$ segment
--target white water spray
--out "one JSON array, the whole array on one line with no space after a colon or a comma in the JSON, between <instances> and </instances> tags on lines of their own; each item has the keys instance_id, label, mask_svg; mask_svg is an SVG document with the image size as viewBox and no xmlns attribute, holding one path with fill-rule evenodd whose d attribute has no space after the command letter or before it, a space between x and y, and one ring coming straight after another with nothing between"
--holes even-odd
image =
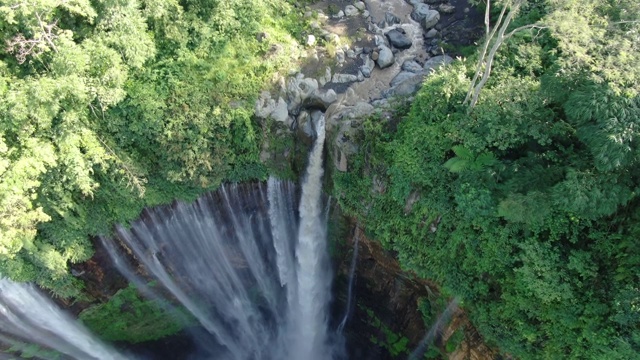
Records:
<instances>
[{"instance_id":1,"label":"white water spray","mask_svg":"<svg viewBox=\"0 0 640 360\"><path fill-rule=\"evenodd\" d=\"M299 207L300 217L300 223L296 253L297 261L298 304L293 314L293 328L296 329L297 338L293 346L292 357L296 359L326 359L328 352L326 348L327 336L327 309L330 297L330 289L331 277L326 254L326 226L321 202L323 169L322 158L325 135L325 120L322 116L316 125L317 137L310 155L305 179L302 188L301 202Z\"/></svg>"},{"instance_id":2,"label":"white water spray","mask_svg":"<svg viewBox=\"0 0 640 360\"><path fill-rule=\"evenodd\" d=\"M107 239L101 239L119 271L146 294L161 297L163 292L144 285L154 278L189 312L210 335L210 339L200 338L199 346L208 353L201 357L229 360L287 360L331 360L334 345L328 345L328 306L331 294L331 276L326 241L326 213L321 201L323 168L324 117L316 123L317 137L310 155L297 216L296 212L295 185L271 178L266 184L253 184L222 186L220 190L202 197L190 205L178 203L170 207L148 209L130 229L118 228L117 233L124 249ZM141 276L139 268L123 255L123 250L131 253L150 278Z\"/></svg>"},{"instance_id":3,"label":"white water spray","mask_svg":"<svg viewBox=\"0 0 640 360\"><path fill-rule=\"evenodd\" d=\"M60 309L49 299L40 293L33 285L15 283L5 279L0 279L0 327L3 333L9 336L2 336L3 342L19 341L32 342L67 355L77 359L118 360L127 359L91 335L87 329Z\"/></svg>"}]
</instances>

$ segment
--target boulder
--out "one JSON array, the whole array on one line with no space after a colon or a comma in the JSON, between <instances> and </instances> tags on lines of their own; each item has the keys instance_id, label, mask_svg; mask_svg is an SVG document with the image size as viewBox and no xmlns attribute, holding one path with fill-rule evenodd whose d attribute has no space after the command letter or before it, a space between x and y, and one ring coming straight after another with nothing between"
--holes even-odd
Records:
<instances>
[{"instance_id":1,"label":"boulder","mask_svg":"<svg viewBox=\"0 0 640 360\"><path fill-rule=\"evenodd\" d=\"M450 4L440 4L438 7L438 11L445 14L451 14L455 13L456 7Z\"/></svg>"},{"instance_id":2,"label":"boulder","mask_svg":"<svg viewBox=\"0 0 640 360\"><path fill-rule=\"evenodd\" d=\"M359 11L363 11L366 10L366 6L364 2L360 1L354 3L354 5Z\"/></svg>"},{"instance_id":3,"label":"boulder","mask_svg":"<svg viewBox=\"0 0 640 360\"><path fill-rule=\"evenodd\" d=\"M314 46L316 42L316 37L313 35L308 35L306 44L309 46Z\"/></svg>"},{"instance_id":4,"label":"boulder","mask_svg":"<svg viewBox=\"0 0 640 360\"><path fill-rule=\"evenodd\" d=\"M405 71L415 73L421 73L423 70L423 66L418 63L414 60L405 60L403 64L402 65L402 70Z\"/></svg>"},{"instance_id":5,"label":"boulder","mask_svg":"<svg viewBox=\"0 0 640 360\"><path fill-rule=\"evenodd\" d=\"M336 92L332 89L327 90L319 89L311 94L303 103L303 107L308 108L313 108L326 109L333 103L337 100L337 96Z\"/></svg>"},{"instance_id":6,"label":"boulder","mask_svg":"<svg viewBox=\"0 0 640 360\"><path fill-rule=\"evenodd\" d=\"M310 114L306 111L301 111L297 118L296 123L296 132L298 137L302 139L307 143L312 143L314 139L315 139L317 135L314 128Z\"/></svg>"},{"instance_id":7,"label":"boulder","mask_svg":"<svg viewBox=\"0 0 640 360\"><path fill-rule=\"evenodd\" d=\"M377 61L376 61L378 65L381 69L383 69L390 66L394 63L394 56L391 50L387 47L383 45L381 45Z\"/></svg>"},{"instance_id":8,"label":"boulder","mask_svg":"<svg viewBox=\"0 0 640 360\"><path fill-rule=\"evenodd\" d=\"M377 24L379 28L385 28L393 25L398 24L402 21L397 16L389 12L386 12L383 20L382 20Z\"/></svg>"},{"instance_id":9,"label":"boulder","mask_svg":"<svg viewBox=\"0 0 640 360\"><path fill-rule=\"evenodd\" d=\"M331 69L328 65L325 70L325 73L318 78L318 83L319 81L320 86L324 86L327 83L331 81L332 76L331 71Z\"/></svg>"},{"instance_id":10,"label":"boulder","mask_svg":"<svg viewBox=\"0 0 640 360\"><path fill-rule=\"evenodd\" d=\"M338 64L342 64L346 61L346 57L345 52L341 49L337 49L335 53L335 57L336 61Z\"/></svg>"},{"instance_id":11,"label":"boulder","mask_svg":"<svg viewBox=\"0 0 640 360\"><path fill-rule=\"evenodd\" d=\"M391 45L399 49L407 49L412 46L412 42L410 38L403 33L403 31L397 29L393 29L385 34Z\"/></svg>"},{"instance_id":12,"label":"boulder","mask_svg":"<svg viewBox=\"0 0 640 360\"><path fill-rule=\"evenodd\" d=\"M347 74L334 74L332 80L333 83L345 83L358 81L357 75Z\"/></svg>"},{"instance_id":13,"label":"boulder","mask_svg":"<svg viewBox=\"0 0 640 360\"><path fill-rule=\"evenodd\" d=\"M393 87L382 92L382 96L385 98L396 96L404 97L413 95L420 89L423 81L424 75L422 74L413 74L413 76L406 79L402 82L394 87Z\"/></svg>"},{"instance_id":14,"label":"boulder","mask_svg":"<svg viewBox=\"0 0 640 360\"><path fill-rule=\"evenodd\" d=\"M426 61L423 67L424 71L425 69L426 74L429 74L433 72L438 68L450 64L453 60L454 59L447 55L439 55L433 57Z\"/></svg>"},{"instance_id":15,"label":"boulder","mask_svg":"<svg viewBox=\"0 0 640 360\"><path fill-rule=\"evenodd\" d=\"M367 78L371 76L371 73L375 66L375 61L369 56L365 54L361 55L362 59L363 57L364 63L360 68L360 72L364 75L363 76Z\"/></svg>"},{"instance_id":16,"label":"boulder","mask_svg":"<svg viewBox=\"0 0 640 360\"><path fill-rule=\"evenodd\" d=\"M351 5L347 5L344 10L344 14L347 16L354 16L359 14L359 12L357 8L355 6Z\"/></svg>"},{"instance_id":17,"label":"boulder","mask_svg":"<svg viewBox=\"0 0 640 360\"><path fill-rule=\"evenodd\" d=\"M319 88L318 82L316 79L308 78L304 78L304 74L299 74L297 77L291 78L287 84L286 90L286 94L289 102L288 109L292 114L297 114L299 108L303 101L316 90Z\"/></svg>"},{"instance_id":18,"label":"boulder","mask_svg":"<svg viewBox=\"0 0 640 360\"><path fill-rule=\"evenodd\" d=\"M429 5L422 3L418 3L414 5L414 8L411 14L411 18L417 22L421 22L427 15L431 10L429 6Z\"/></svg>"},{"instance_id":19,"label":"boulder","mask_svg":"<svg viewBox=\"0 0 640 360\"><path fill-rule=\"evenodd\" d=\"M412 72L403 71L399 73L391 80L390 85L392 87L394 87L402 83L408 79L414 77L416 74Z\"/></svg>"},{"instance_id":20,"label":"boulder","mask_svg":"<svg viewBox=\"0 0 640 360\"><path fill-rule=\"evenodd\" d=\"M276 107L276 101L270 97L272 96L268 92L264 91L260 95L256 102L255 109L254 108L256 117L263 119L269 117Z\"/></svg>"},{"instance_id":21,"label":"boulder","mask_svg":"<svg viewBox=\"0 0 640 360\"><path fill-rule=\"evenodd\" d=\"M278 122L282 122L289 127L291 123L288 112L288 107L286 101L281 97L279 97L278 101L275 108L270 115L271 118Z\"/></svg>"},{"instance_id":22,"label":"boulder","mask_svg":"<svg viewBox=\"0 0 640 360\"><path fill-rule=\"evenodd\" d=\"M429 10L426 14L424 18L421 23L424 29L428 30L432 28L437 24L440 19L440 14L438 11L434 10Z\"/></svg>"},{"instance_id":23,"label":"boulder","mask_svg":"<svg viewBox=\"0 0 640 360\"><path fill-rule=\"evenodd\" d=\"M430 39L435 38L438 34L438 30L437 30L433 28L426 32L426 34L424 36L425 38Z\"/></svg>"}]
</instances>

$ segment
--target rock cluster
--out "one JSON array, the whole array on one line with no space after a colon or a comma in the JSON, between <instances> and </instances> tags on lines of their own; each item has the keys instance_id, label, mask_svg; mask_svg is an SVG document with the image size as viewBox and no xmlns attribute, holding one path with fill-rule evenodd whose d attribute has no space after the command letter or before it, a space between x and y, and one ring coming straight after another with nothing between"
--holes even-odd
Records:
<instances>
[{"instance_id":1,"label":"rock cluster","mask_svg":"<svg viewBox=\"0 0 640 360\"><path fill-rule=\"evenodd\" d=\"M280 88L273 93L263 92L256 103L255 114L260 119L270 118L286 126L304 141L308 142L315 137L315 122L324 113L328 130L333 134L334 142L331 147L335 166L340 171L346 171L349 157L358 151L355 141L360 131L362 119L376 110L388 106L389 98L399 96L412 96L420 88L424 78L454 59L436 50L441 34L437 26L442 14L455 13L455 6L435 0L409 0L414 9L404 18L387 11L381 19L372 19L364 2L359 1L341 8L334 9L331 18L321 13L317 16L318 22L312 23L313 33L307 35L306 44L313 53L318 54L315 47L330 43L334 48L333 58L337 64L337 68L326 66L325 70L314 76L307 76L300 73L280 81ZM375 45L351 46L329 27L323 27L322 22L351 23L356 16L361 16L368 23L367 36L375 41ZM378 99L360 99L349 84L365 81L375 75L377 70L396 74ZM407 57L404 52L419 45L416 41L423 41L428 53ZM422 28L416 30L415 21ZM338 67L349 71L336 71ZM400 65L398 58L405 60Z\"/></svg>"}]
</instances>

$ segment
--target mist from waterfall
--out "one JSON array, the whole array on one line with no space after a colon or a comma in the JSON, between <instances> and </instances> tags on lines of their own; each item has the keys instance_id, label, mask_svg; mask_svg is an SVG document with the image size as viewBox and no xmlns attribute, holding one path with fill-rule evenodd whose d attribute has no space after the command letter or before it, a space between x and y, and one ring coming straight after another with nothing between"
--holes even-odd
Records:
<instances>
[{"instance_id":1,"label":"mist from waterfall","mask_svg":"<svg viewBox=\"0 0 640 360\"><path fill-rule=\"evenodd\" d=\"M127 358L117 352L97 339L77 321L63 311L47 297L42 294L31 284L15 283L6 279L0 279L0 327L1 331L0 342L19 350L22 344L35 343L44 347L44 351L50 349L77 359L118 360L123 360Z\"/></svg>"},{"instance_id":2,"label":"mist from waterfall","mask_svg":"<svg viewBox=\"0 0 640 360\"><path fill-rule=\"evenodd\" d=\"M297 359L316 360L331 359L337 351L328 331L328 307L331 295L331 272L326 245L326 217L322 201L324 117L316 125L317 137L309 157L309 163L302 186L299 207L296 212L296 187L293 183L272 178L265 184L224 185L217 191L201 197L192 204L177 203L172 206L145 210L141 218L128 229L117 227L117 236L123 246L119 246L111 239L101 239L120 272L149 296L166 297L166 292L189 311L210 336L199 339L200 357L235 360L264 359ZM161 290L144 285L153 280L162 285ZM131 256L124 254L130 250L139 264L130 263ZM149 276L142 277L140 272L146 272Z\"/></svg>"}]
</instances>

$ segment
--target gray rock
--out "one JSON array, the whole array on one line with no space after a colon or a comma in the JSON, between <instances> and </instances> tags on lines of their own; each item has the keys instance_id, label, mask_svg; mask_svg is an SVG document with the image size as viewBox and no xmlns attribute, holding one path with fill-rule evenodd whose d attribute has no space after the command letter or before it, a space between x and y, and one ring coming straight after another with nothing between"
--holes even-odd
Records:
<instances>
[{"instance_id":1,"label":"gray rock","mask_svg":"<svg viewBox=\"0 0 640 360\"><path fill-rule=\"evenodd\" d=\"M384 21L389 25L399 24L401 21L401 19L395 15L389 12L385 12Z\"/></svg>"},{"instance_id":2,"label":"gray rock","mask_svg":"<svg viewBox=\"0 0 640 360\"><path fill-rule=\"evenodd\" d=\"M422 25L426 31L430 29L436 25L440 19L440 14L438 11L434 10L429 10L426 14L422 22Z\"/></svg>"},{"instance_id":3,"label":"gray rock","mask_svg":"<svg viewBox=\"0 0 640 360\"><path fill-rule=\"evenodd\" d=\"M418 3L414 5L414 8L411 14L411 18L417 22L421 22L427 15L431 10L430 9L429 5L422 3Z\"/></svg>"},{"instance_id":4,"label":"gray rock","mask_svg":"<svg viewBox=\"0 0 640 360\"><path fill-rule=\"evenodd\" d=\"M413 74L413 76L405 80L401 83L396 86L386 90L382 92L382 96L385 98L396 96L404 97L405 96L409 96L415 94L419 90L421 86L423 81L424 75L420 74Z\"/></svg>"},{"instance_id":5,"label":"gray rock","mask_svg":"<svg viewBox=\"0 0 640 360\"><path fill-rule=\"evenodd\" d=\"M425 38L430 39L435 38L438 34L438 30L437 30L433 28L426 32L425 37Z\"/></svg>"},{"instance_id":6,"label":"gray rock","mask_svg":"<svg viewBox=\"0 0 640 360\"><path fill-rule=\"evenodd\" d=\"M296 114L303 100L304 100L316 90L319 88L318 82L316 79L308 78L304 78L304 74L299 74L298 76L289 80L287 84L286 93L289 102L288 109L292 114Z\"/></svg>"},{"instance_id":7,"label":"gray rock","mask_svg":"<svg viewBox=\"0 0 640 360\"><path fill-rule=\"evenodd\" d=\"M324 86L327 83L331 81L332 76L331 72L331 68L327 66L325 70L325 71L324 75L320 76L318 79L320 86Z\"/></svg>"},{"instance_id":8,"label":"gray rock","mask_svg":"<svg viewBox=\"0 0 640 360\"><path fill-rule=\"evenodd\" d=\"M405 71L415 73L421 73L423 70L423 66L418 63L414 60L405 60L403 64L402 65L402 70Z\"/></svg>"},{"instance_id":9,"label":"gray rock","mask_svg":"<svg viewBox=\"0 0 640 360\"><path fill-rule=\"evenodd\" d=\"M281 97L280 97L273 112L269 116L276 121L281 122L288 126L292 125L288 113L288 107L286 101Z\"/></svg>"},{"instance_id":10,"label":"gray rock","mask_svg":"<svg viewBox=\"0 0 640 360\"><path fill-rule=\"evenodd\" d=\"M362 80L363 82L365 78L362 72L363 71L358 71L357 77L357 81L361 82Z\"/></svg>"},{"instance_id":11,"label":"gray rock","mask_svg":"<svg viewBox=\"0 0 640 360\"><path fill-rule=\"evenodd\" d=\"M316 37L313 35L308 35L306 44L309 46L311 46L315 45L316 41Z\"/></svg>"},{"instance_id":12,"label":"gray rock","mask_svg":"<svg viewBox=\"0 0 640 360\"><path fill-rule=\"evenodd\" d=\"M337 14L332 17L337 18L339 19L344 17L345 15L345 14L341 9Z\"/></svg>"},{"instance_id":13,"label":"gray rock","mask_svg":"<svg viewBox=\"0 0 640 360\"><path fill-rule=\"evenodd\" d=\"M362 13L362 15L364 18L368 18L370 16L370 12L368 10L364 10Z\"/></svg>"},{"instance_id":14,"label":"gray rock","mask_svg":"<svg viewBox=\"0 0 640 360\"><path fill-rule=\"evenodd\" d=\"M378 99L373 101L372 100L371 105L375 107L374 108L378 109L383 108L387 108L389 105L389 100L387 99Z\"/></svg>"},{"instance_id":15,"label":"gray rock","mask_svg":"<svg viewBox=\"0 0 640 360\"><path fill-rule=\"evenodd\" d=\"M338 64L342 64L346 61L346 57L344 52L342 49L338 49L337 51L336 49L335 57L336 61Z\"/></svg>"},{"instance_id":16,"label":"gray rock","mask_svg":"<svg viewBox=\"0 0 640 360\"><path fill-rule=\"evenodd\" d=\"M393 29L385 34L388 39L390 44L399 49L407 49L411 47L412 43L411 39L398 29Z\"/></svg>"},{"instance_id":17,"label":"gray rock","mask_svg":"<svg viewBox=\"0 0 640 360\"><path fill-rule=\"evenodd\" d=\"M357 75L347 74L334 74L332 80L333 83L345 83L358 81Z\"/></svg>"},{"instance_id":18,"label":"gray rock","mask_svg":"<svg viewBox=\"0 0 640 360\"><path fill-rule=\"evenodd\" d=\"M312 121L310 114L306 111L301 111L297 118L296 122L297 126L296 127L296 131L299 137L303 139L308 143L313 141L317 135L314 127Z\"/></svg>"},{"instance_id":19,"label":"gray rock","mask_svg":"<svg viewBox=\"0 0 640 360\"><path fill-rule=\"evenodd\" d=\"M366 6L364 2L360 1L359 1L354 4L354 5L358 10L362 11L366 10Z\"/></svg>"},{"instance_id":20,"label":"gray rock","mask_svg":"<svg viewBox=\"0 0 640 360\"><path fill-rule=\"evenodd\" d=\"M416 75L416 74L412 72L403 71L399 73L391 80L390 85L392 87L394 87L402 83L408 79L411 78Z\"/></svg>"},{"instance_id":21,"label":"gray rock","mask_svg":"<svg viewBox=\"0 0 640 360\"><path fill-rule=\"evenodd\" d=\"M319 110L315 110L310 113L311 120L314 130L314 132L317 127L317 125L320 120L320 118L325 114L321 111Z\"/></svg>"},{"instance_id":22,"label":"gray rock","mask_svg":"<svg viewBox=\"0 0 640 360\"><path fill-rule=\"evenodd\" d=\"M353 16L358 15L359 11L358 10L355 6L351 5L347 5L344 10L344 14L347 16Z\"/></svg>"},{"instance_id":23,"label":"gray rock","mask_svg":"<svg viewBox=\"0 0 640 360\"><path fill-rule=\"evenodd\" d=\"M455 13L456 7L450 4L441 4L438 6L438 10L442 13L448 14L452 14Z\"/></svg>"},{"instance_id":24,"label":"gray rock","mask_svg":"<svg viewBox=\"0 0 640 360\"><path fill-rule=\"evenodd\" d=\"M373 51L371 54L371 59L375 61L378 60L379 56L379 52L377 51Z\"/></svg>"},{"instance_id":25,"label":"gray rock","mask_svg":"<svg viewBox=\"0 0 640 360\"><path fill-rule=\"evenodd\" d=\"M360 71L363 75L364 77L369 78L371 75L371 73L375 66L375 63L373 59L365 54L364 53L362 57L364 61L364 64L360 67Z\"/></svg>"},{"instance_id":26,"label":"gray rock","mask_svg":"<svg viewBox=\"0 0 640 360\"><path fill-rule=\"evenodd\" d=\"M383 45L381 45L379 55L377 61L378 66L382 69L383 69L390 66L394 63L394 56L391 50L387 47Z\"/></svg>"},{"instance_id":27,"label":"gray rock","mask_svg":"<svg viewBox=\"0 0 640 360\"><path fill-rule=\"evenodd\" d=\"M433 57L426 61L423 67L423 68L427 74L429 74L435 71L436 69L449 64L453 61L453 60L454 59L447 55L439 55Z\"/></svg>"},{"instance_id":28,"label":"gray rock","mask_svg":"<svg viewBox=\"0 0 640 360\"><path fill-rule=\"evenodd\" d=\"M346 54L347 58L354 59L356 58L356 52L354 50L350 49L346 51Z\"/></svg>"},{"instance_id":29,"label":"gray rock","mask_svg":"<svg viewBox=\"0 0 640 360\"><path fill-rule=\"evenodd\" d=\"M318 89L311 94L303 103L303 106L307 108L317 108L326 109L333 103L337 100L337 96L336 92L332 89L326 90Z\"/></svg>"},{"instance_id":30,"label":"gray rock","mask_svg":"<svg viewBox=\"0 0 640 360\"><path fill-rule=\"evenodd\" d=\"M271 98L270 93L265 91L260 94L260 96L256 102L255 109L255 115L259 118L265 119L270 116L270 115L274 110L276 106L276 101Z\"/></svg>"}]
</instances>

